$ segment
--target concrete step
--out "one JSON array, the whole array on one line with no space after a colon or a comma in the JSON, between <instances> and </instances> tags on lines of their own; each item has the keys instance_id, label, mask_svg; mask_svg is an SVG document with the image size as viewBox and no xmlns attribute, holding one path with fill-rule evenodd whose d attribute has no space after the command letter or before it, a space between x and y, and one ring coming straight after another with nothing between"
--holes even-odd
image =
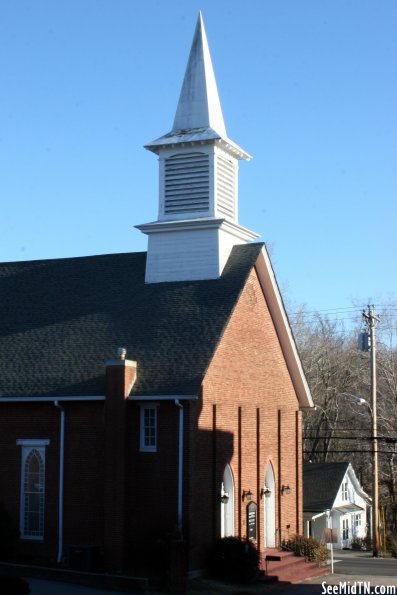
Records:
<instances>
[{"instance_id":1,"label":"concrete step","mask_svg":"<svg viewBox=\"0 0 397 595\"><path fill-rule=\"evenodd\" d=\"M280 582L298 582L310 577L328 575L331 569L327 566L323 566L319 567L315 562L308 562L302 557L296 556L293 552L273 550L268 549L261 553L261 576L260 581L272 578ZM266 556L279 558L279 561L271 560L267 561L267 574L266 571Z\"/></svg>"},{"instance_id":2,"label":"concrete step","mask_svg":"<svg viewBox=\"0 0 397 595\"><path fill-rule=\"evenodd\" d=\"M267 569L269 574L275 571L279 572L282 570L301 565L307 564L304 558L292 555L287 557L281 557L280 561L271 561L267 562ZM266 570L266 562L264 562L263 566L261 566L263 570Z\"/></svg>"}]
</instances>

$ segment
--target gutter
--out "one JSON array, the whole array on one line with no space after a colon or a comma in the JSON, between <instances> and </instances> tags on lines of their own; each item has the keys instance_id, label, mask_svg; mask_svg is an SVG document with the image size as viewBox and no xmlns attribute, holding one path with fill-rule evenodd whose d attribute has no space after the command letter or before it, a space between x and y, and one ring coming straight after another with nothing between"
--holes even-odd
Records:
<instances>
[{"instance_id":1,"label":"gutter","mask_svg":"<svg viewBox=\"0 0 397 595\"><path fill-rule=\"evenodd\" d=\"M183 448L184 426L183 428L184 420L184 410L183 406L180 402L179 399L175 399L175 404L179 409L179 417L178 440L178 501L177 516L178 520L177 527L178 525L178 530L182 535L183 525L182 519L183 509Z\"/></svg>"},{"instance_id":2,"label":"gutter","mask_svg":"<svg viewBox=\"0 0 397 595\"><path fill-rule=\"evenodd\" d=\"M146 401L174 401L176 405L176 401L191 400L198 400L199 397L196 395L134 395L128 397L128 400L137 402Z\"/></svg>"},{"instance_id":3,"label":"gutter","mask_svg":"<svg viewBox=\"0 0 397 595\"><path fill-rule=\"evenodd\" d=\"M24 396L8 397L0 397L0 403L18 403L41 402L46 402L53 403L60 402L89 401L105 401L105 396L66 396L54 397L36 396L28 397Z\"/></svg>"},{"instance_id":4,"label":"gutter","mask_svg":"<svg viewBox=\"0 0 397 595\"><path fill-rule=\"evenodd\" d=\"M63 550L63 505L64 483L64 449L65 427L65 409L59 404L58 400L54 400L54 406L60 410L60 444L59 467L59 500L58 509L59 507L58 516L58 552L57 561L59 565L62 562Z\"/></svg>"}]
</instances>

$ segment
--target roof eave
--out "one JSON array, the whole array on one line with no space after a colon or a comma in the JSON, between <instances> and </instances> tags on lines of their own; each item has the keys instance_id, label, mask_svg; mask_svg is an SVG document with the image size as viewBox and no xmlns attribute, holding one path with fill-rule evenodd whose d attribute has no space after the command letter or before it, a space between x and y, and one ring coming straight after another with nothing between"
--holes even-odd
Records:
<instances>
[{"instance_id":1,"label":"roof eave","mask_svg":"<svg viewBox=\"0 0 397 595\"><path fill-rule=\"evenodd\" d=\"M313 408L314 404L306 378L289 321L277 282L266 247L264 246L260 255L257 260L255 267L266 298L269 309L280 343L289 373L298 399L299 405L301 409Z\"/></svg>"},{"instance_id":2,"label":"roof eave","mask_svg":"<svg viewBox=\"0 0 397 595\"><path fill-rule=\"evenodd\" d=\"M145 145L144 148L156 154L162 150L184 146L196 146L212 144L216 144L239 160L251 160L252 156L226 136L221 135L211 128L203 128L201 129L196 129L173 131Z\"/></svg>"}]
</instances>

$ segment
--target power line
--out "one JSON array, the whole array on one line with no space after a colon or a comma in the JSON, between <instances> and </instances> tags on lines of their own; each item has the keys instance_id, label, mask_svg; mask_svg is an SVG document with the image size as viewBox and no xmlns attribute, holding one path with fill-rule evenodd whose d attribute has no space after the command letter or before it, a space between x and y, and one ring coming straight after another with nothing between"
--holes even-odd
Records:
<instances>
[{"instance_id":1,"label":"power line","mask_svg":"<svg viewBox=\"0 0 397 595\"><path fill-rule=\"evenodd\" d=\"M334 436L303 436L303 439L312 440L322 440L326 439L333 440L371 440L375 439L371 436ZM387 437L377 436L377 440L380 440L389 443L397 443L397 437Z\"/></svg>"},{"instance_id":2,"label":"power line","mask_svg":"<svg viewBox=\"0 0 397 595\"><path fill-rule=\"evenodd\" d=\"M339 313L337 312L346 313L358 311L358 315L362 315L362 310L368 306L366 305L361 305L346 307L338 307L325 309L311 310L299 310L295 312L289 313L292 315L297 315L316 314L320 312L330 312ZM388 311L397 311L397 306L384 304L375 304L374 307L379 309L380 308L384 308Z\"/></svg>"},{"instance_id":3,"label":"power line","mask_svg":"<svg viewBox=\"0 0 397 595\"><path fill-rule=\"evenodd\" d=\"M367 307L363 305L361 306L339 307L325 309L311 310L303 310L295 312L294 314L299 314L323 312L328 312L341 311L339 312L348 311L355 311L359 310L361 314L362 309Z\"/></svg>"},{"instance_id":4,"label":"power line","mask_svg":"<svg viewBox=\"0 0 397 595\"><path fill-rule=\"evenodd\" d=\"M315 449L317 450L303 450L304 455L305 454L310 454L313 456L317 454L342 453L354 453L373 454L372 450L353 449L345 450L319 450ZM389 454L387 455L393 454L393 451L388 451L378 450L378 454Z\"/></svg>"}]
</instances>

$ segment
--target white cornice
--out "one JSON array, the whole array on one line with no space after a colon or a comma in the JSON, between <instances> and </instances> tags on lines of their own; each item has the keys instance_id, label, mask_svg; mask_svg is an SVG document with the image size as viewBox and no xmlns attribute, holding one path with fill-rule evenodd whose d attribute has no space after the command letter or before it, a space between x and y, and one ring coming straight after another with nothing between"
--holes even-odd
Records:
<instances>
[{"instance_id":1,"label":"white cornice","mask_svg":"<svg viewBox=\"0 0 397 595\"><path fill-rule=\"evenodd\" d=\"M251 160L252 156L226 136L222 137L216 132L210 128L202 128L185 131L171 132L145 145L145 148L157 154L162 150L178 147L194 147L214 144L219 145L227 152L239 160Z\"/></svg>"},{"instance_id":2,"label":"white cornice","mask_svg":"<svg viewBox=\"0 0 397 595\"><path fill-rule=\"evenodd\" d=\"M238 224L222 218L201 218L199 219L164 221L157 221L145 224L134 226L139 230L148 235L152 234L167 233L171 231L190 231L206 229L221 229L242 240L248 242L258 239L259 235Z\"/></svg>"},{"instance_id":3,"label":"white cornice","mask_svg":"<svg viewBox=\"0 0 397 595\"><path fill-rule=\"evenodd\" d=\"M289 322L268 253L267 253L265 246L255 265L258 275L268 306L280 343L289 373L301 408L310 408L314 407L312 398Z\"/></svg>"}]
</instances>

